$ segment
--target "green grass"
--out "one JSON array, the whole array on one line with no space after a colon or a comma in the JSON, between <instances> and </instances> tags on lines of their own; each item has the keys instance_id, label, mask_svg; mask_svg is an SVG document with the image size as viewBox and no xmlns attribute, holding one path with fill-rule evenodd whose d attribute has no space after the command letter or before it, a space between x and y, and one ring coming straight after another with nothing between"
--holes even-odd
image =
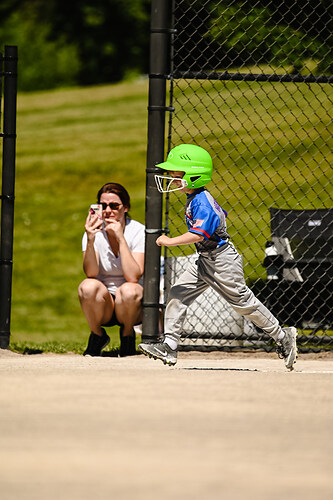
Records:
<instances>
[{"instance_id":1,"label":"green grass","mask_svg":"<svg viewBox=\"0 0 333 500\"><path fill-rule=\"evenodd\" d=\"M110 180L126 184L132 199L131 216L144 223L147 126L148 81L139 81L103 86L23 94L18 95L17 154L12 315L11 324L11 348L23 352L38 350L57 352L83 352L89 332L77 298L77 286L83 278L81 243L87 211L101 185ZM175 89L175 112L172 140L176 143L192 141L208 147L215 157L213 182L209 187L229 214L228 221L230 233L236 245L244 255L246 276L252 280L264 276L263 249L269 234L269 206L308 208L332 206L332 175L333 151L332 108L333 92L331 86L295 86L278 84L190 82L177 82ZM184 230L183 213L184 199L171 195L171 235ZM110 349L115 351L119 345L118 328L108 330L112 338ZM185 249L173 248L171 253L179 255Z\"/></svg>"},{"instance_id":2,"label":"green grass","mask_svg":"<svg viewBox=\"0 0 333 500\"><path fill-rule=\"evenodd\" d=\"M18 95L16 186L11 334L11 346L21 351L26 347L47 350L56 350L56 344L62 349L83 352L89 331L77 298L77 288L84 275L82 269L81 239L84 231L84 224L90 203L95 202L98 189L108 180L125 184L132 200L131 216L144 223L147 119L147 81L136 82L89 88L52 91ZM116 332L112 347L117 347L118 332Z\"/></svg>"},{"instance_id":3,"label":"green grass","mask_svg":"<svg viewBox=\"0 0 333 500\"><path fill-rule=\"evenodd\" d=\"M235 244L244 256L244 267L247 278L253 280L266 276L263 264L265 243L270 236L270 224L269 207L291 209L332 208L333 146L333 89L331 85L320 85L244 82L221 82L180 80L175 83L173 104L176 110L173 122L172 139L174 143L194 141L208 149L214 157L214 168L213 181L208 187L228 214L228 229ZM175 200L177 194L170 194L171 205L176 207L171 209L170 222L171 233L177 233L181 227L181 219L177 214L180 206ZM178 255L182 250L172 249L173 255Z\"/></svg>"},{"instance_id":4,"label":"green grass","mask_svg":"<svg viewBox=\"0 0 333 500\"><path fill-rule=\"evenodd\" d=\"M10 349L18 353L27 354L53 353L62 354L67 353L82 354L87 344L87 339L88 335L86 331L84 338L71 338L70 336L66 337L57 333L38 335L33 336L33 339L27 338L23 338L23 340L17 340L17 336L13 336L10 345ZM120 343L119 338L119 327L113 327L108 329L108 334L110 338L110 342L103 352L105 356L118 356ZM139 344L139 338L137 335L136 344Z\"/></svg>"}]
</instances>

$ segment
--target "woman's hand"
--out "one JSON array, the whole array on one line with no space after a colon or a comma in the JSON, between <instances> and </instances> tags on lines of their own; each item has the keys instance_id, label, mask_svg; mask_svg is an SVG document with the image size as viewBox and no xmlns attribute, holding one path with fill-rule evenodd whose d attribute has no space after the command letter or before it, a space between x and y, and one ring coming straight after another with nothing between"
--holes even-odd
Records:
<instances>
[{"instance_id":1,"label":"woman's hand","mask_svg":"<svg viewBox=\"0 0 333 500\"><path fill-rule=\"evenodd\" d=\"M85 224L85 228L87 236L87 245L86 249L83 253L83 265L84 271L88 277L97 277L99 270L99 256L94 247L95 236L97 232L101 230L103 222L101 218L97 214L93 214L89 213Z\"/></svg>"},{"instance_id":2,"label":"woman's hand","mask_svg":"<svg viewBox=\"0 0 333 500\"><path fill-rule=\"evenodd\" d=\"M110 237L115 237L118 242L124 237L124 231L123 224L118 221L115 220L108 222L104 229Z\"/></svg>"},{"instance_id":3,"label":"woman's hand","mask_svg":"<svg viewBox=\"0 0 333 500\"><path fill-rule=\"evenodd\" d=\"M87 235L88 241L93 241L95 238L95 234L99 231L101 230L103 221L99 217L97 214L91 215L89 212L87 219L86 218L85 228Z\"/></svg>"}]
</instances>

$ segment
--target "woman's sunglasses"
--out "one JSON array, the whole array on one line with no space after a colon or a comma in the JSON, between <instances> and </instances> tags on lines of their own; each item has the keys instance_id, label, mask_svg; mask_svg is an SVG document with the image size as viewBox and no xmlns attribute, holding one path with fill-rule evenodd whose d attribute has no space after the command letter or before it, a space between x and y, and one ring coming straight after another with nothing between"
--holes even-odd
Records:
<instances>
[{"instance_id":1,"label":"woman's sunglasses","mask_svg":"<svg viewBox=\"0 0 333 500\"><path fill-rule=\"evenodd\" d=\"M122 204L121 204L114 202L107 203L105 202L101 202L101 203L103 210L106 210L107 206L108 207L112 210L119 210Z\"/></svg>"}]
</instances>

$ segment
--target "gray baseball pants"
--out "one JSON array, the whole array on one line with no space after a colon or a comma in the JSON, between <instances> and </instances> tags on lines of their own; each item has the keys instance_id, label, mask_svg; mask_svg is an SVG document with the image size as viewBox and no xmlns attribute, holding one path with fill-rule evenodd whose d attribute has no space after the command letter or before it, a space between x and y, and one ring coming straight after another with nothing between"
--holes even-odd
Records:
<instances>
[{"instance_id":1,"label":"gray baseball pants","mask_svg":"<svg viewBox=\"0 0 333 500\"><path fill-rule=\"evenodd\" d=\"M255 296L245 283L243 267L243 258L230 242L223 247L210 251L200 253L197 262L187 269L170 289L165 315L164 328L164 334L180 339L183 324L188 306L210 286L220 294L240 315L244 316L276 340L281 328L277 320L273 315Z\"/></svg>"}]
</instances>

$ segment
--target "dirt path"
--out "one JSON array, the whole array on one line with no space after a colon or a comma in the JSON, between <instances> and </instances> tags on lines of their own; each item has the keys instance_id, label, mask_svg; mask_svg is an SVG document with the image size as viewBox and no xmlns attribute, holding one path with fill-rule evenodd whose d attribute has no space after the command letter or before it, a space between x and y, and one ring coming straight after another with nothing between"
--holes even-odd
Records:
<instances>
[{"instance_id":1,"label":"dirt path","mask_svg":"<svg viewBox=\"0 0 333 500\"><path fill-rule=\"evenodd\" d=\"M0 471L1 499L5 500L166 499L191 499L324 500L333 498L332 471L333 441L332 437L333 409L333 356L329 354L300 356L294 372L288 373L274 354L181 353L176 368L166 368L162 363L139 356L128 358L86 358L75 355L43 355L25 356L0 350L0 422L1 426Z\"/></svg>"}]
</instances>

